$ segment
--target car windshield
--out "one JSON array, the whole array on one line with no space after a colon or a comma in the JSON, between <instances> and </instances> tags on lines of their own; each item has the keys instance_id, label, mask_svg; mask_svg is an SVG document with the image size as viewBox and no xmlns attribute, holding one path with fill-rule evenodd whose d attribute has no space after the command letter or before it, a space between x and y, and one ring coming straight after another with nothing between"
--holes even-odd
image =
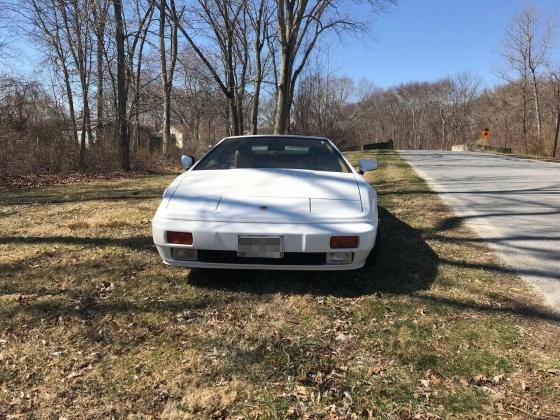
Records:
<instances>
[{"instance_id":1,"label":"car windshield","mask_svg":"<svg viewBox=\"0 0 560 420\"><path fill-rule=\"evenodd\" d=\"M350 172L350 169L339 153L327 140L321 139L290 137L241 137L228 139L218 145L205 156L198 163L192 170L210 170L244 168L275 168L298 169L335 172Z\"/></svg>"}]
</instances>

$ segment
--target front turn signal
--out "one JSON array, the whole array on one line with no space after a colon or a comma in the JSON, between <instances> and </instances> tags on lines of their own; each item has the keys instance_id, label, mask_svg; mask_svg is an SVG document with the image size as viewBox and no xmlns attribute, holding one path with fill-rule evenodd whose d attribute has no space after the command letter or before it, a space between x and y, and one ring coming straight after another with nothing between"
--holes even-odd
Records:
<instances>
[{"instance_id":1,"label":"front turn signal","mask_svg":"<svg viewBox=\"0 0 560 420\"><path fill-rule=\"evenodd\" d=\"M353 248L357 248L359 241L359 236L333 236L330 240L330 249Z\"/></svg>"},{"instance_id":2,"label":"front turn signal","mask_svg":"<svg viewBox=\"0 0 560 420\"><path fill-rule=\"evenodd\" d=\"M166 231L166 236L167 242L172 244L191 245L193 244L193 236L191 232L176 232L168 231L167 233Z\"/></svg>"}]
</instances>

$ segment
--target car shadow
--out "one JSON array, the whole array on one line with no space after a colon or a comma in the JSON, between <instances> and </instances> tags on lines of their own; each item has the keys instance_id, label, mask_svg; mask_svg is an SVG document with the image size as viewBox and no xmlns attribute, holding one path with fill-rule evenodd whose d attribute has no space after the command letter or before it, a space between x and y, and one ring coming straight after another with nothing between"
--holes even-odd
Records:
<instances>
[{"instance_id":1,"label":"car shadow","mask_svg":"<svg viewBox=\"0 0 560 420\"><path fill-rule=\"evenodd\" d=\"M187 276L188 282L198 288L233 291L256 294L284 293L291 294L305 294L347 297L357 297L382 292L405 294L428 289L437 275L438 257L417 231L381 206L379 210L381 228L377 245L363 268L359 270L331 272L236 270L204 269L191 269Z\"/></svg>"}]
</instances>

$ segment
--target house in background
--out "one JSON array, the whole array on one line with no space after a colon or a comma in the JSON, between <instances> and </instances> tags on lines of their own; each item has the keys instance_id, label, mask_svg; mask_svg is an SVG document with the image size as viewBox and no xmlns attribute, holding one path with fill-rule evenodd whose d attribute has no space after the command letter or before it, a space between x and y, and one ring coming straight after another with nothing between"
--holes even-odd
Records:
<instances>
[{"instance_id":1,"label":"house in background","mask_svg":"<svg viewBox=\"0 0 560 420\"><path fill-rule=\"evenodd\" d=\"M151 128L147 126L140 126L140 135L138 139L135 135L136 131L136 126L130 126L131 147L136 150L139 147L144 147L148 145L151 152L157 151L162 149L163 130L155 132L151 131ZM175 146L179 149L183 149L184 142L187 138L186 127L178 125L172 125L170 129L171 135L171 147ZM92 135L93 139L89 138L87 131L85 133L85 146L88 148L96 143L96 125L92 125ZM114 138L116 134L116 128L108 124L104 126L105 134L105 138ZM78 143L78 146L81 142L82 130L78 129L76 132ZM69 137L72 131L68 128L67 133Z\"/></svg>"},{"instance_id":2,"label":"house in background","mask_svg":"<svg viewBox=\"0 0 560 420\"><path fill-rule=\"evenodd\" d=\"M183 147L183 139L186 138L186 128L182 126L177 126L173 125L170 127L171 139L171 144L174 144L177 148L182 149ZM163 128L161 131L155 132L150 135L150 139L149 144L150 151L154 151L162 148Z\"/></svg>"}]
</instances>

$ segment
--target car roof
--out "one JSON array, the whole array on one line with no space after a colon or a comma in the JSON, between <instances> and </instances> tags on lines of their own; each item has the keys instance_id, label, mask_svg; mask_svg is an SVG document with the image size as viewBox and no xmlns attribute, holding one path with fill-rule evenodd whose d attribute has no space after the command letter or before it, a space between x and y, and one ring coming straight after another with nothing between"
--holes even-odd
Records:
<instances>
[{"instance_id":1,"label":"car roof","mask_svg":"<svg viewBox=\"0 0 560 420\"><path fill-rule=\"evenodd\" d=\"M298 138L303 139L324 140L329 140L325 137L316 136L300 135L278 134L259 134L257 135L250 135L228 136L223 140L242 138Z\"/></svg>"}]
</instances>

